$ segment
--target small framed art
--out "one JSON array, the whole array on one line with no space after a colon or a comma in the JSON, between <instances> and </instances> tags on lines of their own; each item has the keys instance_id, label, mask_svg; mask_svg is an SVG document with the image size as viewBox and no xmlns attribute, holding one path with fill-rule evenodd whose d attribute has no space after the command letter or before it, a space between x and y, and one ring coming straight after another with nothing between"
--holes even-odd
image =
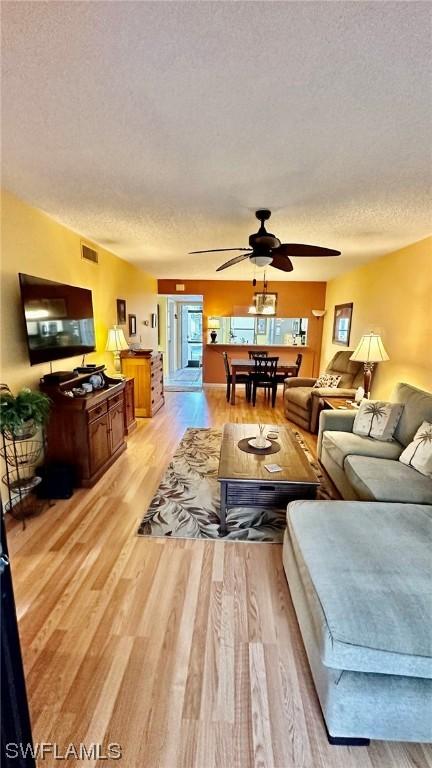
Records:
<instances>
[{"instance_id":1,"label":"small framed art","mask_svg":"<svg viewBox=\"0 0 432 768\"><path fill-rule=\"evenodd\" d=\"M128 314L128 324L129 336L135 336L137 332L137 320L136 315L132 314Z\"/></svg>"},{"instance_id":2,"label":"small framed art","mask_svg":"<svg viewBox=\"0 0 432 768\"><path fill-rule=\"evenodd\" d=\"M122 299L117 299L117 325L125 325L126 323L126 300Z\"/></svg>"}]
</instances>

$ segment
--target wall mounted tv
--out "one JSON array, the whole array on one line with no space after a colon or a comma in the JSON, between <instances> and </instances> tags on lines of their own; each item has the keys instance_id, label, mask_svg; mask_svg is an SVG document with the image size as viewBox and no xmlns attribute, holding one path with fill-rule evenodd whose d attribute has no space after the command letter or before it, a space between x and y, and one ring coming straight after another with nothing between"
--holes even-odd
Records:
<instances>
[{"instance_id":1,"label":"wall mounted tv","mask_svg":"<svg viewBox=\"0 0 432 768\"><path fill-rule=\"evenodd\" d=\"M73 356L85 354L95 351L95 337L92 300L92 294L90 290L60 283L20 273L19 278L29 357L31 365L52 361Z\"/></svg>"}]
</instances>

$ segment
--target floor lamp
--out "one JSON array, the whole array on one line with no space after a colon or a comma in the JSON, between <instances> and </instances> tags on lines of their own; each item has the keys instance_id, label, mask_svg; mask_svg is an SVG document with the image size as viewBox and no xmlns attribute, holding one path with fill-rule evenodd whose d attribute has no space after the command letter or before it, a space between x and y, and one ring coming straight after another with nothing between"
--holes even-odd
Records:
<instances>
[{"instance_id":1,"label":"floor lamp","mask_svg":"<svg viewBox=\"0 0 432 768\"><path fill-rule=\"evenodd\" d=\"M365 397L368 398L370 393L372 373L375 363L387 361L389 357L385 349L380 335L372 332L362 336L356 348L350 358L350 360L361 362L364 364L364 383Z\"/></svg>"}]
</instances>

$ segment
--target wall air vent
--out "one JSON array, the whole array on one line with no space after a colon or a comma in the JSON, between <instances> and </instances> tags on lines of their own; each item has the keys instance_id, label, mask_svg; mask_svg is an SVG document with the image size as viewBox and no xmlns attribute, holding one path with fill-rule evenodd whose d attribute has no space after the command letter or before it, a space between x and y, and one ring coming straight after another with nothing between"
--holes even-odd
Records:
<instances>
[{"instance_id":1,"label":"wall air vent","mask_svg":"<svg viewBox=\"0 0 432 768\"><path fill-rule=\"evenodd\" d=\"M93 249L87 245L83 243L81 243L81 248L82 258L86 260L90 261L94 263L98 263L98 252Z\"/></svg>"}]
</instances>

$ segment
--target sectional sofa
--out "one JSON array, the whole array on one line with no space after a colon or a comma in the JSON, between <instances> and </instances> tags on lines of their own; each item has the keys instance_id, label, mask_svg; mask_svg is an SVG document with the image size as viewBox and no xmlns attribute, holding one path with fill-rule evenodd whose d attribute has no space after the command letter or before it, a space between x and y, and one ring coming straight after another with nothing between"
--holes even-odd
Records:
<instances>
[{"instance_id":1,"label":"sectional sofa","mask_svg":"<svg viewBox=\"0 0 432 768\"><path fill-rule=\"evenodd\" d=\"M316 689L331 743L367 744L369 739L432 742L432 480L397 460L423 421L432 421L432 394L403 383L396 385L393 400L405 405L392 443L385 443L355 435L352 431L355 414L349 411L325 411L321 413L318 446L319 458L344 499L340 501L297 501L289 504L283 550L283 562Z\"/></svg>"},{"instance_id":2,"label":"sectional sofa","mask_svg":"<svg viewBox=\"0 0 432 768\"><path fill-rule=\"evenodd\" d=\"M289 504L283 550L283 563L315 686L331 743L368 744L368 739L423 742L432 742L432 614L431 579L432 507L425 505L372 502L295 501Z\"/></svg>"},{"instance_id":3,"label":"sectional sofa","mask_svg":"<svg viewBox=\"0 0 432 768\"><path fill-rule=\"evenodd\" d=\"M381 501L432 504L432 480L397 460L407 444L411 442L416 431L423 421L432 422L432 394L405 383L398 383L391 398L393 402L402 403L404 407L392 442L383 442L370 438L358 436L352 432L355 415L354 411L322 411L320 415L319 430L317 450L319 459L344 499L350 500Z\"/></svg>"}]
</instances>

